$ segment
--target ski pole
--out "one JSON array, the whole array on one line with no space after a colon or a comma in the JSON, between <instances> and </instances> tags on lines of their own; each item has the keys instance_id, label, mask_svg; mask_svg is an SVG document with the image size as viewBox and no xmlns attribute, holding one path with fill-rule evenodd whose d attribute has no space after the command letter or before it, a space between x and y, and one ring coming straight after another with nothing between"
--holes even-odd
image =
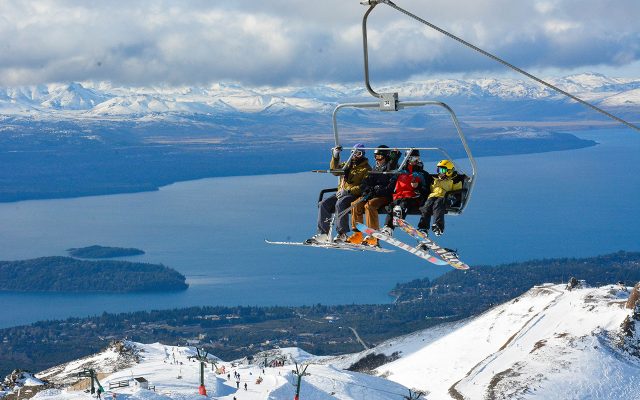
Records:
<instances>
[{"instance_id":1,"label":"ski pole","mask_svg":"<svg viewBox=\"0 0 640 400\"><path fill-rule=\"evenodd\" d=\"M330 173L336 175L344 175L345 171L341 169L331 169L327 170L311 170L312 173Z\"/></svg>"}]
</instances>

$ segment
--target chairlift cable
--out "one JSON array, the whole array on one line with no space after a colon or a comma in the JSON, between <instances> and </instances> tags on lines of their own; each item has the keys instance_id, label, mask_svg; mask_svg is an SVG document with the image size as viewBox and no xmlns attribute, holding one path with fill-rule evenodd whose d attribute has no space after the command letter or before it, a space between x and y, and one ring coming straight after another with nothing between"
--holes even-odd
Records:
<instances>
[{"instance_id":1,"label":"chairlift cable","mask_svg":"<svg viewBox=\"0 0 640 400\"><path fill-rule=\"evenodd\" d=\"M519 73L524 75L547 87L560 93L596 111L637 131L640 131L640 127L608 112L559 88L558 87L539 78L512 64L474 45L427 21L401 8L389 0L370 0L367 2L363 2L363 4L371 4L371 9L378 3L383 3L439 32L484 55Z\"/></svg>"}]
</instances>

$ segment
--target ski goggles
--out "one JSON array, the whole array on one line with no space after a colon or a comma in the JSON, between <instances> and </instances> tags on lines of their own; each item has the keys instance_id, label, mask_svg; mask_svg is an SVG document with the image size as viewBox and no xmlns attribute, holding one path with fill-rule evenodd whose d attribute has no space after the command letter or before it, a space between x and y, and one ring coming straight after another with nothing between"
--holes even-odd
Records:
<instances>
[{"instance_id":1,"label":"ski goggles","mask_svg":"<svg viewBox=\"0 0 640 400\"><path fill-rule=\"evenodd\" d=\"M438 167L437 172L440 174L446 174L448 172L448 168L444 167Z\"/></svg>"},{"instance_id":2,"label":"ski goggles","mask_svg":"<svg viewBox=\"0 0 640 400\"><path fill-rule=\"evenodd\" d=\"M415 163L421 160L420 159L418 156L411 156L407 158L407 161L410 163Z\"/></svg>"},{"instance_id":3,"label":"ski goggles","mask_svg":"<svg viewBox=\"0 0 640 400\"><path fill-rule=\"evenodd\" d=\"M353 156L357 158L360 157L362 157L364 154L364 152L359 150L353 152Z\"/></svg>"}]
</instances>

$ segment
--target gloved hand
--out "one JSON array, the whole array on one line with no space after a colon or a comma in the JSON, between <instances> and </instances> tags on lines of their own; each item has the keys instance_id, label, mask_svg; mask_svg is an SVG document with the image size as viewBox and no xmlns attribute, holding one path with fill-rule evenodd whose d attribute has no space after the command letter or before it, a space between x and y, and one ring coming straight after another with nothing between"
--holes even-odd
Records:
<instances>
[{"instance_id":1,"label":"gloved hand","mask_svg":"<svg viewBox=\"0 0 640 400\"><path fill-rule=\"evenodd\" d=\"M340 154L340 153L342 150L342 146L337 146L333 148L332 149L332 156L335 158L339 158Z\"/></svg>"},{"instance_id":2,"label":"gloved hand","mask_svg":"<svg viewBox=\"0 0 640 400\"><path fill-rule=\"evenodd\" d=\"M372 191L372 194L379 195L381 192L382 191L382 187L379 185L375 185Z\"/></svg>"},{"instance_id":3,"label":"gloved hand","mask_svg":"<svg viewBox=\"0 0 640 400\"><path fill-rule=\"evenodd\" d=\"M347 195L348 195L351 193L347 190L340 190L336 193L336 197L339 199L344 196Z\"/></svg>"}]
</instances>

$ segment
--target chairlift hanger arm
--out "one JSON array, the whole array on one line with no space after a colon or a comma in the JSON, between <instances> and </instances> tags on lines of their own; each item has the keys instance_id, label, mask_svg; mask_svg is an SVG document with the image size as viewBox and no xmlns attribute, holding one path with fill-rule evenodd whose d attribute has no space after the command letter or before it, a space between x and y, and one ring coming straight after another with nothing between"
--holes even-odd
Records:
<instances>
[{"instance_id":1,"label":"chairlift hanger arm","mask_svg":"<svg viewBox=\"0 0 640 400\"><path fill-rule=\"evenodd\" d=\"M600 113L637 131L640 131L640 126L633 124L602 109L545 81L506 61L495 55L484 50L417 16L408 11L401 8L389 0L365 0L360 3L364 5L370 5L363 19L363 41L365 48L365 72L366 86L370 93L376 97L381 98L381 95L375 92L370 88L368 68L368 58L366 44L366 19L376 5L380 3L385 4L425 25L466 46L531 79Z\"/></svg>"},{"instance_id":2,"label":"chairlift hanger arm","mask_svg":"<svg viewBox=\"0 0 640 400\"><path fill-rule=\"evenodd\" d=\"M449 115L453 123L464 149L471 164L473 177L476 175L477 165L469 147L465 137L461 129L460 124L454 111L445 103L438 101L397 101L397 108L398 110L411 107L432 106L440 107L445 109ZM379 109L379 103L373 102L366 102L364 103L345 103L337 105L332 114L332 118L335 146L340 146L337 118L337 113L344 108L364 108Z\"/></svg>"}]
</instances>

